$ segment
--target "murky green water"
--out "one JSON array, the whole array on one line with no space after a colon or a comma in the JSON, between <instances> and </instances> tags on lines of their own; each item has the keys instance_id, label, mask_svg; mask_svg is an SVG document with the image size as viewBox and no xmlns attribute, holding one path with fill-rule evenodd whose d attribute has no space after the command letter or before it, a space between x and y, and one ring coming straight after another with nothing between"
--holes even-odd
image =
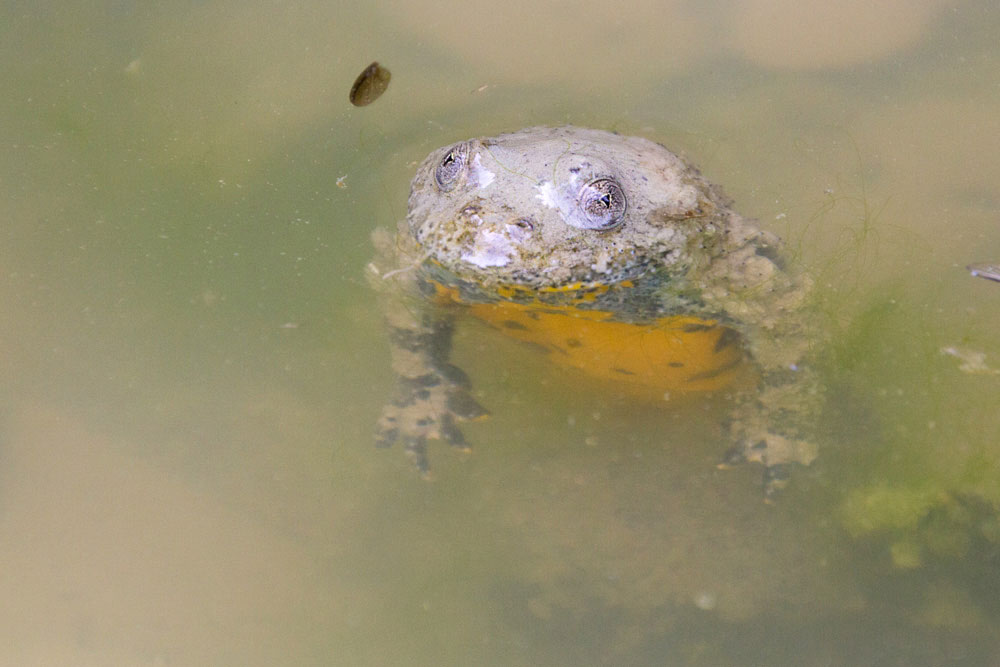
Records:
<instances>
[{"instance_id":1,"label":"murky green water","mask_svg":"<svg viewBox=\"0 0 1000 667\"><path fill-rule=\"evenodd\" d=\"M682 2L547 8L536 3L390 4L364 11L349 4L194 2L147 8L122 2L0 5L0 370L0 662L15 664L575 665L582 664L988 665L1000 660L1000 285L967 275L967 262L1000 260L1000 12L988 2L791 3L778 0L735 0L704 8ZM414 163L440 144L532 125L566 123L643 134L687 155L736 200L738 209L784 235L814 276L833 340L824 358L831 399L821 425L821 456L773 507L760 502L759 469L716 470L725 402L694 400L655 410L611 396L473 323L459 331L454 354L495 416L465 429L476 450L469 457L433 447L434 483L418 480L399 450L375 451L370 433L392 382L380 317L363 277L371 230L402 218ZM346 97L355 76L374 58L393 70L389 92L369 107L354 109Z\"/></svg>"}]
</instances>

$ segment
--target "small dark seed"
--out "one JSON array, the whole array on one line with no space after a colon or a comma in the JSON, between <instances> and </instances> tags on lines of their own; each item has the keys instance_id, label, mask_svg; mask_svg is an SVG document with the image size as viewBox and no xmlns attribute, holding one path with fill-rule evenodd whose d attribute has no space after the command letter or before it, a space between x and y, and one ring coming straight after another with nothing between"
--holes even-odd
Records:
<instances>
[{"instance_id":1,"label":"small dark seed","mask_svg":"<svg viewBox=\"0 0 1000 667\"><path fill-rule=\"evenodd\" d=\"M372 62L357 78L351 88L349 99L352 104L360 107L370 104L380 97L386 90L392 77L390 71L382 66L377 62Z\"/></svg>"}]
</instances>

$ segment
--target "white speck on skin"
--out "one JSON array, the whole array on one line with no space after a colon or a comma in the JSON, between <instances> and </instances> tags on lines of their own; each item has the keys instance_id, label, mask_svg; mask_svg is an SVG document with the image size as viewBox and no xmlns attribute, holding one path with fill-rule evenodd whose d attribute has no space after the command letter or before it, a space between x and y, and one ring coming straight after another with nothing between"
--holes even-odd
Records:
<instances>
[{"instance_id":1,"label":"white speck on skin","mask_svg":"<svg viewBox=\"0 0 1000 667\"><path fill-rule=\"evenodd\" d=\"M482 268L497 266L504 266L510 262L512 246L504 234L488 230L484 230L477 234L475 243L471 250L460 255L462 260Z\"/></svg>"},{"instance_id":2,"label":"white speck on skin","mask_svg":"<svg viewBox=\"0 0 1000 667\"><path fill-rule=\"evenodd\" d=\"M599 273L608 273L611 258L608 252L603 249L596 258L596 262L591 267L593 270Z\"/></svg>"},{"instance_id":3,"label":"white speck on skin","mask_svg":"<svg viewBox=\"0 0 1000 667\"><path fill-rule=\"evenodd\" d=\"M544 205L550 208L558 208L558 195L555 187L550 181L545 181L536 186L538 193L537 197L542 203Z\"/></svg>"},{"instance_id":4,"label":"white speck on skin","mask_svg":"<svg viewBox=\"0 0 1000 667\"><path fill-rule=\"evenodd\" d=\"M528 229L520 227L515 224L507 224L505 229L511 241L518 243L522 243L529 237L531 232Z\"/></svg>"},{"instance_id":5,"label":"white speck on skin","mask_svg":"<svg viewBox=\"0 0 1000 667\"><path fill-rule=\"evenodd\" d=\"M474 158L470 170L471 180L477 184L480 189L486 188L494 181L496 177L495 173L482 166L481 156L477 154Z\"/></svg>"}]
</instances>

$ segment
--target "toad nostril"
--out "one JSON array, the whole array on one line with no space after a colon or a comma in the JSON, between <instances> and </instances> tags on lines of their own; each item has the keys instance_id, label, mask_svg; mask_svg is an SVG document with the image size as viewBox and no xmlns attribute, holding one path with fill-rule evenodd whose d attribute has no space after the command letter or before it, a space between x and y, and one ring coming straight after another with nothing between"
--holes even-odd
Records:
<instances>
[{"instance_id":1,"label":"toad nostril","mask_svg":"<svg viewBox=\"0 0 1000 667\"><path fill-rule=\"evenodd\" d=\"M529 218L519 218L510 222L506 226L506 230L509 238L513 241L519 243L523 242L529 239L534 228L534 222Z\"/></svg>"},{"instance_id":2,"label":"toad nostril","mask_svg":"<svg viewBox=\"0 0 1000 667\"><path fill-rule=\"evenodd\" d=\"M477 205L469 205L461 209L460 214L461 218L468 224L471 224L477 226L481 225L483 221L480 215L482 208Z\"/></svg>"}]
</instances>

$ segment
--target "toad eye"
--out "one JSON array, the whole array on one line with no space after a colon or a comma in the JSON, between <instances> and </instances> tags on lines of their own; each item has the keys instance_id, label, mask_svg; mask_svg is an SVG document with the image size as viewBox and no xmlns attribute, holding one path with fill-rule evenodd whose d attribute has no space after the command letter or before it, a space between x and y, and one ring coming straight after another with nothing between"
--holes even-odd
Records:
<instances>
[{"instance_id":1,"label":"toad eye","mask_svg":"<svg viewBox=\"0 0 1000 667\"><path fill-rule=\"evenodd\" d=\"M622 223L627 207L627 200L624 192L620 184L612 178L604 177L593 179L581 188L578 197L578 202L587 224L585 228L603 231L611 229Z\"/></svg>"},{"instance_id":2,"label":"toad eye","mask_svg":"<svg viewBox=\"0 0 1000 667\"><path fill-rule=\"evenodd\" d=\"M436 168L434 173L436 184L442 191L447 192L454 188L468 163L469 153L469 143L461 143L451 148L442 159Z\"/></svg>"}]
</instances>

